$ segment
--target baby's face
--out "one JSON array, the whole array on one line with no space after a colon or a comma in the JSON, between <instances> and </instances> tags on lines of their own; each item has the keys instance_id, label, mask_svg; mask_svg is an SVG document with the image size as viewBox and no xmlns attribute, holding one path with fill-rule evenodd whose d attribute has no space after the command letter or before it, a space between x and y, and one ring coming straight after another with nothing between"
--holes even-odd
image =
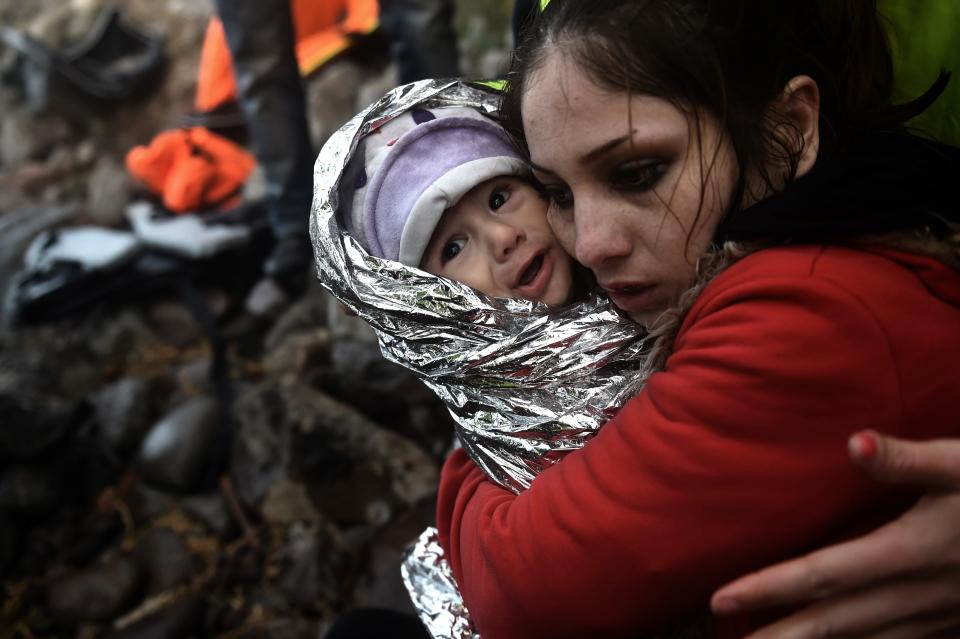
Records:
<instances>
[{"instance_id":1,"label":"baby's face","mask_svg":"<svg viewBox=\"0 0 960 639\"><path fill-rule=\"evenodd\" d=\"M421 269L462 282L490 296L520 298L543 302L550 306L563 305L569 301L574 291L573 262L556 240L546 220L546 202L531 185L516 177L497 177L481 183L468 192L457 204L446 211L432 236L421 263Z\"/></svg>"}]
</instances>

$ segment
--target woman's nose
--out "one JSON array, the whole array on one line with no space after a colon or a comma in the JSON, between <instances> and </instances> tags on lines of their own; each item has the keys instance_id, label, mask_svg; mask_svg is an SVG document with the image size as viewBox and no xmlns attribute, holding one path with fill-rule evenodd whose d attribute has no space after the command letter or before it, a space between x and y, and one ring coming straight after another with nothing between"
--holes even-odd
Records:
<instances>
[{"instance_id":1,"label":"woman's nose","mask_svg":"<svg viewBox=\"0 0 960 639\"><path fill-rule=\"evenodd\" d=\"M630 236L616 221L615 217L605 213L600 206L589 211L583 210L577 211L574 216L575 222L574 255L577 261L584 266L593 270L598 268L610 260L629 255L632 246Z\"/></svg>"}]
</instances>

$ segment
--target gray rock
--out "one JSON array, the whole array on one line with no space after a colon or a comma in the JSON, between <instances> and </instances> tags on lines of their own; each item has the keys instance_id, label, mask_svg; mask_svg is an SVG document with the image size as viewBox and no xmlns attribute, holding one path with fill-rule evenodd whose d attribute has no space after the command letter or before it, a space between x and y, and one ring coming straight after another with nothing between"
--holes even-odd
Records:
<instances>
[{"instance_id":1,"label":"gray rock","mask_svg":"<svg viewBox=\"0 0 960 639\"><path fill-rule=\"evenodd\" d=\"M141 483L137 483L130 492L126 500L135 524L140 526L156 518L172 509L178 503L176 497L166 492L152 488Z\"/></svg>"},{"instance_id":2,"label":"gray rock","mask_svg":"<svg viewBox=\"0 0 960 639\"><path fill-rule=\"evenodd\" d=\"M331 334L336 341L347 339L362 342L378 348L376 335L370 325L359 317L347 314L333 296L326 295L326 325Z\"/></svg>"},{"instance_id":3,"label":"gray rock","mask_svg":"<svg viewBox=\"0 0 960 639\"><path fill-rule=\"evenodd\" d=\"M0 574L7 574L7 568L13 559L17 542L17 531L9 513L0 510Z\"/></svg>"},{"instance_id":4,"label":"gray rock","mask_svg":"<svg viewBox=\"0 0 960 639\"><path fill-rule=\"evenodd\" d=\"M155 342L157 338L140 314L132 310L125 310L111 316L97 326L97 330L88 332L85 336L87 346L97 361L118 362L125 362L129 359L130 355L140 349L145 345Z\"/></svg>"},{"instance_id":5,"label":"gray rock","mask_svg":"<svg viewBox=\"0 0 960 639\"><path fill-rule=\"evenodd\" d=\"M282 289L271 279L265 277L258 281L248 295L245 301L245 308L252 315L257 317L272 316L279 314L289 301Z\"/></svg>"},{"instance_id":6,"label":"gray rock","mask_svg":"<svg viewBox=\"0 0 960 639\"><path fill-rule=\"evenodd\" d=\"M0 366L0 415L2 419L0 430L0 459L28 459L55 445L67 435L73 419L73 407L50 395L43 395L36 385L39 381L29 374L9 369L17 362L3 362Z\"/></svg>"},{"instance_id":7,"label":"gray rock","mask_svg":"<svg viewBox=\"0 0 960 639\"><path fill-rule=\"evenodd\" d=\"M265 522L276 526L285 527L304 522L310 523L319 521L321 517L310 498L307 488L300 482L284 478L273 485L267 493L260 508L260 513Z\"/></svg>"},{"instance_id":8,"label":"gray rock","mask_svg":"<svg viewBox=\"0 0 960 639\"><path fill-rule=\"evenodd\" d=\"M189 309L182 304L171 301L162 301L152 305L148 312L148 320L155 334L165 341L175 346L183 348L189 346L201 338L202 329Z\"/></svg>"},{"instance_id":9,"label":"gray rock","mask_svg":"<svg viewBox=\"0 0 960 639\"><path fill-rule=\"evenodd\" d=\"M410 441L375 424L353 409L302 383L266 383L240 395L235 410L237 418L232 466L235 485L244 502L256 508L277 482L286 477L303 483L320 513L342 526L368 524L372 512L376 517L378 509L399 510L433 493L436 489L437 469L432 460ZM371 509L370 504L379 500L385 501Z\"/></svg>"},{"instance_id":10,"label":"gray rock","mask_svg":"<svg viewBox=\"0 0 960 639\"><path fill-rule=\"evenodd\" d=\"M317 622L302 618L290 617L286 618L269 619L262 626L264 639L316 639L321 636L319 626Z\"/></svg>"},{"instance_id":11,"label":"gray rock","mask_svg":"<svg viewBox=\"0 0 960 639\"><path fill-rule=\"evenodd\" d=\"M129 608L137 599L142 576L134 562L125 558L117 558L104 564L59 578L50 584L47 591L47 604L51 616L63 623L70 624L100 622L111 619Z\"/></svg>"},{"instance_id":12,"label":"gray rock","mask_svg":"<svg viewBox=\"0 0 960 639\"><path fill-rule=\"evenodd\" d=\"M435 500L428 500L394 518L389 524L377 531L375 538L369 542L369 552L366 567L359 579L353 593L352 604L357 607L372 607L391 610L409 614L415 614L415 610L401 578L400 567L405 550L426 527L434 524Z\"/></svg>"},{"instance_id":13,"label":"gray rock","mask_svg":"<svg viewBox=\"0 0 960 639\"><path fill-rule=\"evenodd\" d=\"M391 63L387 65L378 73L365 80L357 93L354 112L359 112L379 99L386 93L398 85L397 72L395 64Z\"/></svg>"},{"instance_id":14,"label":"gray rock","mask_svg":"<svg viewBox=\"0 0 960 639\"><path fill-rule=\"evenodd\" d=\"M268 348L263 359L263 364L267 374L271 377L291 382L300 379L304 379L308 370L319 366L329 368L331 341L329 334L325 329L320 328L312 331L292 335L273 348Z\"/></svg>"},{"instance_id":15,"label":"gray rock","mask_svg":"<svg viewBox=\"0 0 960 639\"><path fill-rule=\"evenodd\" d=\"M8 109L0 120L0 164L13 165L29 159L38 159L56 145L68 139L70 135L69 127L65 121L55 116L34 116L24 109Z\"/></svg>"},{"instance_id":16,"label":"gray rock","mask_svg":"<svg viewBox=\"0 0 960 639\"><path fill-rule=\"evenodd\" d=\"M105 635L105 639L181 639L191 637L207 636L203 631L202 626L206 609L206 604L203 596L191 595L178 600L156 612L123 628L111 631Z\"/></svg>"},{"instance_id":17,"label":"gray rock","mask_svg":"<svg viewBox=\"0 0 960 639\"><path fill-rule=\"evenodd\" d=\"M216 401L208 397L196 397L183 404L164 417L151 428L141 444L138 464L145 481L158 486L183 491L189 491L196 488L210 470L209 464L213 462L220 434L219 408Z\"/></svg>"},{"instance_id":18,"label":"gray rock","mask_svg":"<svg viewBox=\"0 0 960 639\"><path fill-rule=\"evenodd\" d=\"M289 428L286 424L285 411L282 398L274 387L262 385L258 387L244 387L237 390L234 412L236 421L231 459L231 477L241 501L250 507L256 508L274 484L285 476L285 468L289 454Z\"/></svg>"},{"instance_id":19,"label":"gray rock","mask_svg":"<svg viewBox=\"0 0 960 639\"><path fill-rule=\"evenodd\" d=\"M211 392L210 373L211 359L208 357L205 357L189 362L183 365L177 370L176 377L177 384L181 391L189 395L204 394Z\"/></svg>"},{"instance_id":20,"label":"gray rock","mask_svg":"<svg viewBox=\"0 0 960 639\"><path fill-rule=\"evenodd\" d=\"M148 428L152 417L151 384L144 379L129 377L117 381L103 388L96 396L93 401L99 425L101 440L111 450L122 454L133 449L140 443Z\"/></svg>"},{"instance_id":21,"label":"gray rock","mask_svg":"<svg viewBox=\"0 0 960 639\"><path fill-rule=\"evenodd\" d=\"M51 470L36 466L15 465L0 471L0 509L4 509L34 512L47 512L57 506L60 496L59 476Z\"/></svg>"},{"instance_id":22,"label":"gray rock","mask_svg":"<svg viewBox=\"0 0 960 639\"><path fill-rule=\"evenodd\" d=\"M361 86L375 76L373 71L348 58L340 58L326 65L306 82L306 90L311 138L314 148L320 149L327 138L357 113L355 106Z\"/></svg>"},{"instance_id":23,"label":"gray rock","mask_svg":"<svg viewBox=\"0 0 960 639\"><path fill-rule=\"evenodd\" d=\"M435 395L406 369L383 358L377 346L360 340L338 339L332 344L331 357L336 394L342 400L357 407L368 417L392 430L416 437L418 443L428 449L433 447L432 439L437 435L450 433L446 410L434 410L441 407ZM421 423L419 414L426 407L435 419L430 423ZM423 433L417 429L421 426L427 428Z\"/></svg>"},{"instance_id":24,"label":"gray rock","mask_svg":"<svg viewBox=\"0 0 960 639\"><path fill-rule=\"evenodd\" d=\"M108 156L103 156L96 163L90 175L88 183L87 206L87 213L98 224L109 227L119 226L124 220L124 211L131 199L134 186L123 165Z\"/></svg>"},{"instance_id":25,"label":"gray rock","mask_svg":"<svg viewBox=\"0 0 960 639\"><path fill-rule=\"evenodd\" d=\"M181 500L180 505L186 512L201 522L211 531L222 536L230 536L237 529L236 524L224 498L220 492L213 492L208 494L191 496Z\"/></svg>"},{"instance_id":26,"label":"gray rock","mask_svg":"<svg viewBox=\"0 0 960 639\"><path fill-rule=\"evenodd\" d=\"M147 595L152 596L187 582L197 574L202 567L202 563L186 546L179 536L168 527L156 527L144 534L133 551L132 557L146 578Z\"/></svg>"},{"instance_id":27,"label":"gray rock","mask_svg":"<svg viewBox=\"0 0 960 639\"><path fill-rule=\"evenodd\" d=\"M288 308L273 325L264 340L264 347L267 352L276 348L289 338L298 334L315 332L326 324L328 298L324 292L308 288L307 294Z\"/></svg>"},{"instance_id":28,"label":"gray rock","mask_svg":"<svg viewBox=\"0 0 960 639\"><path fill-rule=\"evenodd\" d=\"M373 607L393 610L410 614L417 614L401 577L401 565L404 551L377 544L370 550L366 572L360 579L353 596L353 604L359 607Z\"/></svg>"},{"instance_id":29,"label":"gray rock","mask_svg":"<svg viewBox=\"0 0 960 639\"><path fill-rule=\"evenodd\" d=\"M28 27L29 33L52 49L64 49L79 42L81 38L89 32L93 26L98 11L100 7L97 3L63 3L39 14L31 22Z\"/></svg>"},{"instance_id":30,"label":"gray rock","mask_svg":"<svg viewBox=\"0 0 960 639\"><path fill-rule=\"evenodd\" d=\"M345 557L342 549L338 548L334 538L329 535L329 528L319 525L295 524L287 530L287 542L284 552L284 571L278 582L278 588L289 603L299 610L316 613L337 605L339 598L339 579L337 573L338 568L342 569Z\"/></svg>"}]
</instances>

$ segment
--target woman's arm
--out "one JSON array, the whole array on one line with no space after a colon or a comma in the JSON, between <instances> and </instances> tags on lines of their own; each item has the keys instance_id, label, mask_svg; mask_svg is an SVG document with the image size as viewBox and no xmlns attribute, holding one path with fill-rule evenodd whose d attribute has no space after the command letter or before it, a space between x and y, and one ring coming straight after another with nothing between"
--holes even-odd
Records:
<instances>
[{"instance_id":1,"label":"woman's arm","mask_svg":"<svg viewBox=\"0 0 960 639\"><path fill-rule=\"evenodd\" d=\"M711 603L716 614L727 614L786 605L811 604L806 609L751 635L751 639L805 639L858 636L917 639L960 635L960 440L944 440L914 443L865 432L850 439L850 455L872 475L881 481L925 485L931 491L912 509L893 522L860 539L834 546L737 580L716 593Z\"/></svg>"},{"instance_id":2,"label":"woman's arm","mask_svg":"<svg viewBox=\"0 0 960 639\"><path fill-rule=\"evenodd\" d=\"M543 473L528 491L516 496L495 486L463 455L453 456L444 469L437 515L441 539L467 604L482 636L497 639L508 637L628 636L678 621L707 607L710 594L719 584L777 557L791 556L863 522L880 502L890 505L890 495L858 477L843 454L843 443L858 425L869 423L896 433L901 421L898 379L884 331L856 297L832 284L807 277L772 277L761 267L705 296L666 367L584 449L568 455L561 464Z\"/></svg>"}]
</instances>

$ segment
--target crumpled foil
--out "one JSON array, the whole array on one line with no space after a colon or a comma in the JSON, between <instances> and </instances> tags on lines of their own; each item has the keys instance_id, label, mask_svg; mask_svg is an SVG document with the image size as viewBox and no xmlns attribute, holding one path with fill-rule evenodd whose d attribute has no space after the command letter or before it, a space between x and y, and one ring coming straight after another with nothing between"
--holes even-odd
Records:
<instances>
[{"instance_id":1,"label":"crumpled foil","mask_svg":"<svg viewBox=\"0 0 960 639\"><path fill-rule=\"evenodd\" d=\"M375 329L384 357L411 370L446 403L456 423L457 436L468 454L494 482L516 493L526 489L540 472L559 461L564 452L580 448L626 400L637 393L645 377L645 333L639 326L622 316L607 298L593 294L577 304L556 311L536 302L488 297L462 284L372 256L341 228L336 213L339 202L339 181L361 137L415 105L430 108L466 105L496 116L499 94L484 87L463 82L426 80L398 87L352 119L328 140L315 163L313 202L310 227L319 278L326 289ZM404 580L421 617L435 639L465 639L477 637L433 529L428 529L405 556Z\"/></svg>"}]
</instances>

